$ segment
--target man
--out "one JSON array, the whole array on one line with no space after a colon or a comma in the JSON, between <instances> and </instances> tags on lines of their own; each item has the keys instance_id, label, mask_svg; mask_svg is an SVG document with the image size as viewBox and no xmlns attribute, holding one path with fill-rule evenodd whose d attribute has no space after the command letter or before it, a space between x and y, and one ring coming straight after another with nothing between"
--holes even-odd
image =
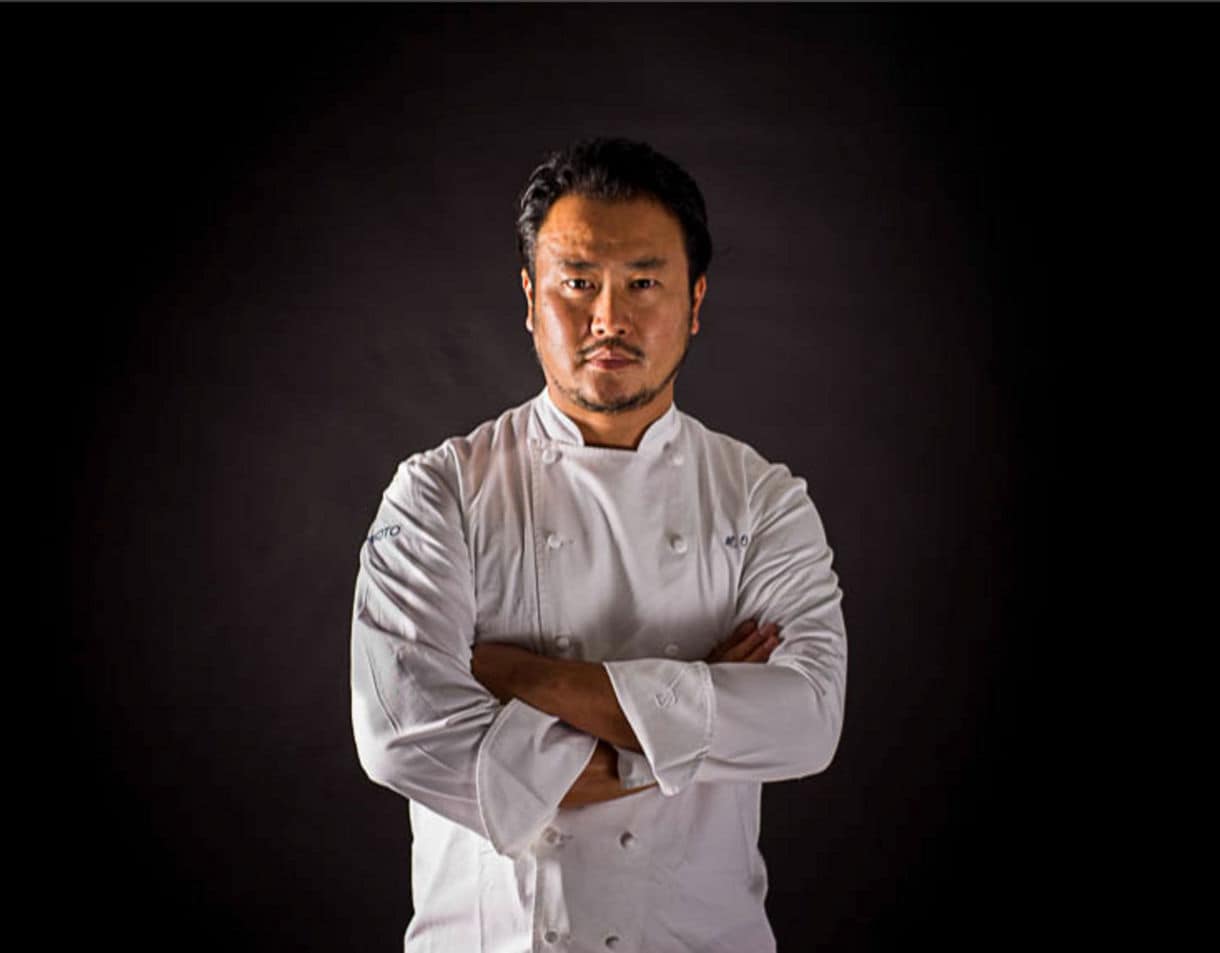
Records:
<instances>
[{"instance_id":1,"label":"man","mask_svg":"<svg viewBox=\"0 0 1220 953\"><path fill-rule=\"evenodd\" d=\"M711 249L703 198L690 175L643 143L592 139L555 154L535 170L520 198L518 229L526 321L547 384L536 397L399 465L361 549L352 627L353 723L359 758L369 777L410 799L414 908L405 938L406 953L517 953L549 950L760 953L776 948L763 906L768 875L758 847L761 783L822 772L836 752L845 707L846 643L841 597L822 524L801 478L676 409L673 383L698 325Z\"/></svg>"}]
</instances>

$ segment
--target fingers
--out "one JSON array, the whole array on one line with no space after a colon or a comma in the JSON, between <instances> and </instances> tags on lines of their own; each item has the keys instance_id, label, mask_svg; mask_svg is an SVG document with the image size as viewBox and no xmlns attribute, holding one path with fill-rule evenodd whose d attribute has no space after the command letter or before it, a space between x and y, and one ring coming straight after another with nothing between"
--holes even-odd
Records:
<instances>
[{"instance_id":1,"label":"fingers","mask_svg":"<svg viewBox=\"0 0 1220 953\"><path fill-rule=\"evenodd\" d=\"M739 624L730 635L715 645L705 660L708 664L724 661L726 653L738 642L753 629L756 623L754 619L748 619Z\"/></svg>"},{"instance_id":2,"label":"fingers","mask_svg":"<svg viewBox=\"0 0 1220 953\"><path fill-rule=\"evenodd\" d=\"M709 663L713 663L730 660L728 656L756 627L756 619L747 619L741 623L723 640L717 643L705 660Z\"/></svg>"},{"instance_id":3,"label":"fingers","mask_svg":"<svg viewBox=\"0 0 1220 953\"><path fill-rule=\"evenodd\" d=\"M762 645L769 634L769 627L765 626L761 628L753 627L745 638L736 644L726 660L731 661L747 661L754 652Z\"/></svg>"},{"instance_id":4,"label":"fingers","mask_svg":"<svg viewBox=\"0 0 1220 953\"><path fill-rule=\"evenodd\" d=\"M738 662L759 662L766 661L782 639L778 634L779 628L774 622L758 628L755 620L751 619L742 623L716 652L713 661Z\"/></svg>"},{"instance_id":5,"label":"fingers","mask_svg":"<svg viewBox=\"0 0 1220 953\"><path fill-rule=\"evenodd\" d=\"M778 634L779 628L776 624L771 623L756 632L757 641L749 652L741 661L748 662L764 662L768 660L773 651L782 641L782 637Z\"/></svg>"},{"instance_id":6,"label":"fingers","mask_svg":"<svg viewBox=\"0 0 1220 953\"><path fill-rule=\"evenodd\" d=\"M731 634L720 645L722 652L730 652L730 650L738 647L758 630L758 620L748 619L734 629Z\"/></svg>"}]
</instances>

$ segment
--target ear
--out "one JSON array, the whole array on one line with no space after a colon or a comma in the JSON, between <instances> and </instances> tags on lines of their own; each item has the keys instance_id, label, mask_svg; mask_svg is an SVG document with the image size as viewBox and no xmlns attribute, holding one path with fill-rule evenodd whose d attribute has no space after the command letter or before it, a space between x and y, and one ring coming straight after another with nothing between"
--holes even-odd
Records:
<instances>
[{"instance_id":1,"label":"ear","mask_svg":"<svg viewBox=\"0 0 1220 953\"><path fill-rule=\"evenodd\" d=\"M533 333L533 293L532 284L529 277L528 271L523 266L521 273L522 288L526 299L527 307L527 312L525 325L530 332Z\"/></svg>"},{"instance_id":2,"label":"ear","mask_svg":"<svg viewBox=\"0 0 1220 953\"><path fill-rule=\"evenodd\" d=\"M707 289L707 281L706 274L702 274L696 281L692 291L691 325L690 330L691 335L697 334L699 330L699 311Z\"/></svg>"}]
</instances>

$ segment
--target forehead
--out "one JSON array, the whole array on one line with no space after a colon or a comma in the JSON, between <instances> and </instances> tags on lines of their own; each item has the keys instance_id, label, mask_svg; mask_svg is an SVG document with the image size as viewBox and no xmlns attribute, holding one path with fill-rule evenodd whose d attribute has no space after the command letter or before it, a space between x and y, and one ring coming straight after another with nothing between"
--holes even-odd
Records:
<instances>
[{"instance_id":1,"label":"forehead","mask_svg":"<svg viewBox=\"0 0 1220 953\"><path fill-rule=\"evenodd\" d=\"M677 217L657 200L650 197L638 197L627 200L610 201L569 193L557 200L552 206L538 231L536 248L538 262L576 258L599 263L620 260L625 261L659 256L681 267L685 266L685 252L682 229Z\"/></svg>"}]
</instances>

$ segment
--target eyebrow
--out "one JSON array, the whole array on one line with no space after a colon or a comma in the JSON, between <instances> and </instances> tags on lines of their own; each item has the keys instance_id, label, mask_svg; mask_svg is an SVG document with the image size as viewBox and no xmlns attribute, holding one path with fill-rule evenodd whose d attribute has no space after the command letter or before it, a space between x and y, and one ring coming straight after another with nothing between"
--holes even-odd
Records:
<instances>
[{"instance_id":1,"label":"eyebrow","mask_svg":"<svg viewBox=\"0 0 1220 953\"><path fill-rule=\"evenodd\" d=\"M629 261L627 267L634 270L663 268L667 264L667 259L655 256ZM582 259L560 259L560 265L567 269L588 271L597 267L595 263Z\"/></svg>"}]
</instances>

